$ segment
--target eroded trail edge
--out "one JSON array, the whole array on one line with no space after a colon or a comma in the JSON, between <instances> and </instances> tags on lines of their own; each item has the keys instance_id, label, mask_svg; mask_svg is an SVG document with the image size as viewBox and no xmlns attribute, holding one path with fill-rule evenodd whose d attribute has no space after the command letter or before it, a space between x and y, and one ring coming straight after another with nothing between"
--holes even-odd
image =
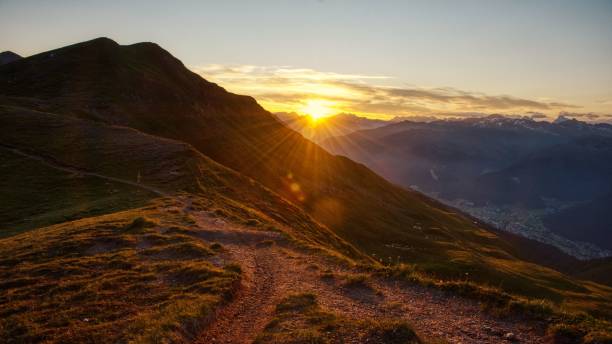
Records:
<instances>
[{"instance_id":1,"label":"eroded trail edge","mask_svg":"<svg viewBox=\"0 0 612 344\"><path fill-rule=\"evenodd\" d=\"M273 318L275 306L289 294L308 292L316 294L320 304L324 309L353 320L393 318L406 320L423 339L442 339L451 343L498 343L503 342L544 343L544 325L539 323L496 317L483 311L477 302L458 297L436 290L376 277L369 278L372 289L345 287L340 278L323 278L323 271L326 275L341 276L360 272L337 264L323 257L311 254L295 247L278 233L259 230L234 224L218 218L214 218L205 212L190 212L196 220L202 240L220 242L226 250L219 258L218 265L236 262L243 268L242 284L233 299L219 310L217 316L201 335L196 343L251 343Z\"/></svg>"}]
</instances>

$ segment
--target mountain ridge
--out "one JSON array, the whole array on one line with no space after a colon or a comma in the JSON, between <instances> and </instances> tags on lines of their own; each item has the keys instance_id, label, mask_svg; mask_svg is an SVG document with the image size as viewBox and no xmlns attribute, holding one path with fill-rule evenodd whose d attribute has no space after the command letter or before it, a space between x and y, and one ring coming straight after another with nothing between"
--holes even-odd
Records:
<instances>
[{"instance_id":1,"label":"mountain ridge","mask_svg":"<svg viewBox=\"0 0 612 344\"><path fill-rule=\"evenodd\" d=\"M239 231L238 238L224 232L206 233L206 226L226 221L237 221L257 231L281 232L310 249L323 251L341 261L375 270L394 271L393 266L407 276L430 276L423 280L445 288L466 288L473 291L499 282L499 291L489 291L507 303L515 298L544 298L557 305L604 316L612 311L605 298L612 290L602 285L573 279L558 272L518 258L520 248L471 218L420 193L402 188L382 178L366 167L345 157L334 156L285 126L250 97L234 95L196 75L159 46L149 43L122 46L108 39L99 39L35 55L0 67L0 118L8 134L0 142L77 166L89 167L123 179L155 185L157 176L161 185L180 183L173 189L180 199L195 199L165 206L150 205L144 211L163 209L164 216L154 212L146 216L180 218L181 224L174 229L156 224L155 220L135 220L135 229L153 238L165 235L168 229L189 236L208 235L244 245L243 241L282 252L274 243L249 241L251 231ZM174 161L168 165L144 145L133 145L133 135L159 142L162 151L178 145L180 154L171 156ZM123 218L113 231L119 233L127 227L130 246L140 240L132 237L129 221ZM18 241L35 235L37 229L30 228ZM125 139L112 140L118 131L127 135ZM185 172L172 170L173 165L185 166ZM70 231L61 234L71 244ZM61 177L78 181L78 174ZM37 202L31 201L26 206L37 206ZM282 246L284 241L271 235ZM39 194L34 200L43 201ZM470 281L459 282L468 276Z\"/></svg>"},{"instance_id":2,"label":"mountain ridge","mask_svg":"<svg viewBox=\"0 0 612 344\"><path fill-rule=\"evenodd\" d=\"M502 228L509 222L515 222L511 216L504 218L500 214L510 209L545 212L558 211L575 203L599 198L612 187L609 151L612 126L605 124L590 124L574 120L553 123L525 118L515 118L493 115L488 117L458 120L445 120L423 123L406 121L375 129L355 132L346 136L328 139L323 145L334 153L346 155L367 165L396 183L413 187L482 218ZM604 251L562 241L551 240L569 253L585 258L600 256ZM545 214L533 213L536 215L518 215L538 222L513 227L512 231L523 231L527 235L527 227L542 227ZM597 238L608 237L601 233L590 237L587 243L598 244ZM549 240L543 232L538 240Z\"/></svg>"},{"instance_id":3,"label":"mountain ridge","mask_svg":"<svg viewBox=\"0 0 612 344\"><path fill-rule=\"evenodd\" d=\"M23 58L21 56L11 51L2 51L4 52L0 52L0 65L2 65L16 61Z\"/></svg>"},{"instance_id":4,"label":"mountain ridge","mask_svg":"<svg viewBox=\"0 0 612 344\"><path fill-rule=\"evenodd\" d=\"M411 253L400 248L391 249L385 245L396 236L409 236L412 244L418 242L426 247L436 243L426 240L419 234L398 230L408 224L416 226L424 220L434 227L447 227L444 222L460 227L473 226L472 222L458 214L452 215L427 197L394 186L364 167L340 157L333 157L282 124L257 104L253 98L229 94L219 86L207 82L187 69L176 59L157 45L148 43L121 46L106 37L33 56L0 68L0 92L8 97L23 96L34 93L48 103L42 105L84 118L129 126L148 133L188 142L205 154L219 162L253 178L300 206L320 221L326 224L342 237L361 248L381 255L392 254L421 260L428 255ZM37 83L33 78L49 68L51 77ZM52 70L72 70L85 67L89 69L88 73L59 73ZM481 240L466 228L463 234L465 240ZM379 230L381 223L374 219L380 215L389 223L384 231ZM75 87L84 88L85 93L72 91ZM100 107L103 101L106 108L102 114ZM91 77L104 74L104 80ZM132 90L134 84L140 85L140 89ZM62 90L62 97L57 96L57 90ZM299 156L306 157L303 161L297 160ZM368 207L369 211L359 210Z\"/></svg>"}]
</instances>

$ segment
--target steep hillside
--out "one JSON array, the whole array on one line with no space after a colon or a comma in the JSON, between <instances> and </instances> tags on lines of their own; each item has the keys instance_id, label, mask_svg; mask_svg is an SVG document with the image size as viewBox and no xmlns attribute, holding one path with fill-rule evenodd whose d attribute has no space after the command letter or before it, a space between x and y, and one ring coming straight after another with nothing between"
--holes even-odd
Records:
<instances>
[{"instance_id":1,"label":"steep hillside","mask_svg":"<svg viewBox=\"0 0 612 344\"><path fill-rule=\"evenodd\" d=\"M577 240L586 241L590 241L596 238L601 245L612 250L612 192L592 201L581 203L545 217L544 221L548 227L561 235Z\"/></svg>"},{"instance_id":2,"label":"steep hillside","mask_svg":"<svg viewBox=\"0 0 612 344\"><path fill-rule=\"evenodd\" d=\"M15 106L47 112L28 124L28 117L10 122L19 128L9 130L2 143L26 153L60 160L64 164L101 171L125 180L146 182L164 192L179 190L204 194L220 203L220 208L278 226L289 234L314 246L359 259L365 259L354 247L384 263L406 262L415 264L421 272L448 279L469 279L478 283L493 284L513 293L548 299L575 309L591 309L594 304L600 313L609 312L605 287L573 280L555 271L517 259L511 252L516 249L512 244L465 216L422 195L391 184L365 167L346 158L334 156L281 123L249 97L234 95L192 73L166 51L151 43L121 46L106 38L91 41L36 55L0 67L0 100L9 106L5 118L11 118ZM172 147L187 155L186 160L173 161L167 166L147 144L130 149L114 133L106 137L106 130L133 132L135 128L139 136L159 140L141 132L187 143L172 141ZM54 133L45 138L35 124L49 116L61 124L49 124L44 130L56 126L61 131L65 123L75 123L77 129L67 131L75 137L64 142L65 134ZM94 121L107 128L101 133L88 131ZM177 174L188 177L175 179L173 165L184 167ZM143 161L132 162L140 149L144 149ZM254 180L243 177L216 163L222 164ZM117 157L105 155L106 150L120 153ZM88 149L96 154L83 154L80 149ZM100 154L99 147L107 147Z\"/></svg>"},{"instance_id":3,"label":"steep hillside","mask_svg":"<svg viewBox=\"0 0 612 344\"><path fill-rule=\"evenodd\" d=\"M585 136L565 143L538 150L529 156L502 170L485 174L476 180L476 190L480 190L469 198L481 202L490 201L496 204L541 202L546 197L568 202L582 202L599 198L612 191L612 137L596 136ZM495 195L487 195L485 190L495 190ZM591 237L589 241L597 241L597 237Z\"/></svg>"},{"instance_id":4,"label":"steep hillside","mask_svg":"<svg viewBox=\"0 0 612 344\"><path fill-rule=\"evenodd\" d=\"M607 258L599 259L589 261L582 265L577 267L574 274L580 278L592 280L602 284L612 285L612 277L609 272L612 270L612 258L611 257Z\"/></svg>"},{"instance_id":5,"label":"steep hillside","mask_svg":"<svg viewBox=\"0 0 612 344\"><path fill-rule=\"evenodd\" d=\"M331 151L362 162L398 184L417 188L500 228L557 246L566 252L582 259L609 255L608 242L602 242L607 236L597 229L605 226L605 220L574 212L574 221L580 222L581 233L591 233L595 235L569 234L568 230L554 227L559 223L544 219L582 202L597 202L612 189L611 126L604 124L589 124L572 119L556 123L540 122L527 118L518 119L492 115L488 117L475 119L435 121L429 123L403 122L371 130L365 130L327 140L324 145ZM598 206L605 208L605 201Z\"/></svg>"},{"instance_id":6,"label":"steep hillside","mask_svg":"<svg viewBox=\"0 0 612 344\"><path fill-rule=\"evenodd\" d=\"M609 171L606 140L612 136L612 131L606 125L598 126L575 121L554 124L526 119L513 119L496 116L492 116L481 119L448 121L424 123L406 121L380 128L356 132L347 136L328 139L323 145L332 151L365 163L397 183L404 185L415 185L426 192L434 192L447 199L462 198L481 203L496 202L496 198L506 197L505 203L529 202L544 197L563 197L575 200L592 193L610 180L605 178ZM498 187L484 183L488 179L508 183L512 183L512 187ZM536 174L526 170L521 176L515 173L519 164L525 168L539 169ZM512 177L524 177L524 185L519 185ZM538 160L549 159L540 163L540 167L530 167ZM567 180L558 180L564 177L577 185L568 186ZM494 176L503 172L499 179ZM566 168L574 169L564 173ZM583 190L580 196L577 190Z\"/></svg>"},{"instance_id":7,"label":"steep hillside","mask_svg":"<svg viewBox=\"0 0 612 344\"><path fill-rule=\"evenodd\" d=\"M3 236L60 222L137 207L154 198L185 194L202 195L205 207L231 218L246 222L251 221L257 226L274 228L307 245L358 260L364 258L357 251L302 211L255 182L238 174L207 158L187 144L145 134L129 128L106 125L85 120L13 107L0 107L0 124L7 132L0 140L0 153L12 159L3 164L1 189L6 205L0 214L0 226Z\"/></svg>"}]
</instances>

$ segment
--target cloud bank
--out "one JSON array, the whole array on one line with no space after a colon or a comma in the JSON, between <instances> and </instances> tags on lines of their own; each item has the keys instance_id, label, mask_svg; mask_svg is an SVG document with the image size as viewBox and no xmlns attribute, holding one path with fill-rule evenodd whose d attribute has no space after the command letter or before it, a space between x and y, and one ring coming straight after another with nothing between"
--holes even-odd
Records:
<instances>
[{"instance_id":1,"label":"cloud bank","mask_svg":"<svg viewBox=\"0 0 612 344\"><path fill-rule=\"evenodd\" d=\"M282 66L224 65L213 64L197 67L191 67L193 71L233 92L251 95L257 99L264 107L273 112L286 111L300 112L310 100L324 101L334 113L349 112L372 117L415 116L419 115L458 116L475 113L532 114L539 118L561 111L570 111L581 107L560 102L519 98L507 95L491 95L445 87L433 88L403 86L395 84L396 80L387 76L379 76L335 73Z\"/></svg>"}]
</instances>

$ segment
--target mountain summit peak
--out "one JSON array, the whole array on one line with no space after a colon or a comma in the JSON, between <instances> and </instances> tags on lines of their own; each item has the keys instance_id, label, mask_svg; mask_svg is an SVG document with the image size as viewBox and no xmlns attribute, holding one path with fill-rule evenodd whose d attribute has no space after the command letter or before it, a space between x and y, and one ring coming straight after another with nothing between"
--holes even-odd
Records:
<instances>
[{"instance_id":1,"label":"mountain summit peak","mask_svg":"<svg viewBox=\"0 0 612 344\"><path fill-rule=\"evenodd\" d=\"M21 56L11 51L5 51L0 53L0 65L2 65L18 60L22 58Z\"/></svg>"},{"instance_id":2,"label":"mountain summit peak","mask_svg":"<svg viewBox=\"0 0 612 344\"><path fill-rule=\"evenodd\" d=\"M106 37L102 37L94 38L94 39L87 41L81 42L74 45L95 45L99 46L102 45L115 46L119 46L119 43L118 43L114 40L110 38Z\"/></svg>"},{"instance_id":3,"label":"mountain summit peak","mask_svg":"<svg viewBox=\"0 0 612 344\"><path fill-rule=\"evenodd\" d=\"M570 118L569 118L564 115L560 114L553 122L553 123L557 124L565 122L570 120Z\"/></svg>"}]
</instances>

